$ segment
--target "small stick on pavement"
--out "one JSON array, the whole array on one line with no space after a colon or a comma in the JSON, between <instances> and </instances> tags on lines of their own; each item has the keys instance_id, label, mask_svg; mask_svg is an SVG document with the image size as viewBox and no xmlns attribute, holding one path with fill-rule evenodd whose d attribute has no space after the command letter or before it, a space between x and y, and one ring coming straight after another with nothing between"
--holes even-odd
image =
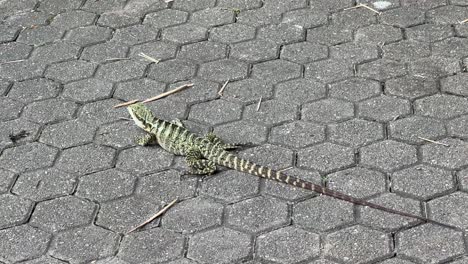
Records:
<instances>
[{"instance_id":1,"label":"small stick on pavement","mask_svg":"<svg viewBox=\"0 0 468 264\"><path fill-rule=\"evenodd\" d=\"M119 104L113 106L113 108L117 108L130 105L135 103L140 101L138 100L133 100Z\"/></svg>"},{"instance_id":2,"label":"small stick on pavement","mask_svg":"<svg viewBox=\"0 0 468 264\"><path fill-rule=\"evenodd\" d=\"M159 60L153 58L141 52L137 55L144 58L157 64L158 62L159 64Z\"/></svg>"},{"instance_id":3,"label":"small stick on pavement","mask_svg":"<svg viewBox=\"0 0 468 264\"><path fill-rule=\"evenodd\" d=\"M260 97L260 98L257 105L256 111L258 112L260 109L262 101L262 97Z\"/></svg>"},{"instance_id":4,"label":"small stick on pavement","mask_svg":"<svg viewBox=\"0 0 468 264\"><path fill-rule=\"evenodd\" d=\"M450 147L450 145L440 142L432 140L418 136L419 139L432 143L445 146L448 147Z\"/></svg>"},{"instance_id":5,"label":"small stick on pavement","mask_svg":"<svg viewBox=\"0 0 468 264\"><path fill-rule=\"evenodd\" d=\"M363 7L367 9L372 11L373 12L378 13L376 14L381 15L381 12L378 11L364 4L361 3L355 6L344 9L345 10L355 9L358 8Z\"/></svg>"},{"instance_id":6,"label":"small stick on pavement","mask_svg":"<svg viewBox=\"0 0 468 264\"><path fill-rule=\"evenodd\" d=\"M178 201L178 198L177 198L172 201L172 202L167 205L154 215L150 218L141 224L133 228L127 232L127 234L132 232L141 227L142 227L152 221L156 218L163 214L164 213Z\"/></svg>"},{"instance_id":7,"label":"small stick on pavement","mask_svg":"<svg viewBox=\"0 0 468 264\"><path fill-rule=\"evenodd\" d=\"M218 95L221 96L223 95L223 92L229 82L229 80L227 80L223 85L219 91L218 90Z\"/></svg>"},{"instance_id":8,"label":"small stick on pavement","mask_svg":"<svg viewBox=\"0 0 468 264\"><path fill-rule=\"evenodd\" d=\"M466 19L464 20L459 22L459 24L463 24L468 22L468 19Z\"/></svg>"},{"instance_id":9,"label":"small stick on pavement","mask_svg":"<svg viewBox=\"0 0 468 264\"><path fill-rule=\"evenodd\" d=\"M163 93L151 98L144 100L143 103L147 103L153 101L154 101L167 96L185 89L193 86L195 84L191 83L188 83L190 84L185 84L174 89L170 91L166 92Z\"/></svg>"}]
</instances>

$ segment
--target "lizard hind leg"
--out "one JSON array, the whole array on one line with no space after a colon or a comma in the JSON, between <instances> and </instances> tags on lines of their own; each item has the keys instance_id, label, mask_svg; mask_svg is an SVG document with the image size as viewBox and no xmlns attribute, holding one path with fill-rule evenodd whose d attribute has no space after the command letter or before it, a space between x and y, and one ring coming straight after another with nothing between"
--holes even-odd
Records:
<instances>
[{"instance_id":1,"label":"lizard hind leg","mask_svg":"<svg viewBox=\"0 0 468 264\"><path fill-rule=\"evenodd\" d=\"M198 150L191 150L186 154L186 159L187 163L191 170L190 171L191 174L204 175L210 175L214 173L216 169L216 165L213 161L207 160L203 158L200 151Z\"/></svg>"},{"instance_id":2,"label":"lizard hind leg","mask_svg":"<svg viewBox=\"0 0 468 264\"><path fill-rule=\"evenodd\" d=\"M225 150L235 149L239 147L238 146L233 144L228 144L222 141L218 136L211 132L210 132L205 135L205 137L206 139L215 144L219 144L217 145Z\"/></svg>"},{"instance_id":3,"label":"lizard hind leg","mask_svg":"<svg viewBox=\"0 0 468 264\"><path fill-rule=\"evenodd\" d=\"M136 142L138 145L145 146L152 144L156 144L157 142L156 136L153 134L146 134L145 136L139 137L136 138Z\"/></svg>"}]
</instances>

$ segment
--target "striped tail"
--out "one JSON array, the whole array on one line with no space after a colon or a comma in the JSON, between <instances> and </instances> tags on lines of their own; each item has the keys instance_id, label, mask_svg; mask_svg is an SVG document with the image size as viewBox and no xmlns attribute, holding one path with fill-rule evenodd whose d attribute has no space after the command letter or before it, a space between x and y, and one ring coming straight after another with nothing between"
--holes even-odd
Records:
<instances>
[{"instance_id":1,"label":"striped tail","mask_svg":"<svg viewBox=\"0 0 468 264\"><path fill-rule=\"evenodd\" d=\"M401 216L412 218L450 228L455 228L455 227L429 219L425 217L412 214L396 210L373 203L365 200L352 197L343 193L326 188L308 181L303 180L263 166L261 166L247 160L237 157L231 153L226 155L222 155L226 158L222 161L218 162L218 164L243 172L260 177L269 179L288 184L300 188L313 191L325 195L341 200L343 200L355 204L365 206Z\"/></svg>"}]
</instances>

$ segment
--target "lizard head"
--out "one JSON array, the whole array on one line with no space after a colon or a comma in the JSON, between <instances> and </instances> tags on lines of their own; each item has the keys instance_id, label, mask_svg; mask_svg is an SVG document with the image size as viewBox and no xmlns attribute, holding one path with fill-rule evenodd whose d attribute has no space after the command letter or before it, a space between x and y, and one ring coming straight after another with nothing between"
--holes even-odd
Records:
<instances>
[{"instance_id":1,"label":"lizard head","mask_svg":"<svg viewBox=\"0 0 468 264\"><path fill-rule=\"evenodd\" d=\"M129 113L136 124L136 125L145 130L149 130L150 129L150 125L153 121L154 120L154 116L152 112L142 103L136 103L127 107Z\"/></svg>"}]
</instances>

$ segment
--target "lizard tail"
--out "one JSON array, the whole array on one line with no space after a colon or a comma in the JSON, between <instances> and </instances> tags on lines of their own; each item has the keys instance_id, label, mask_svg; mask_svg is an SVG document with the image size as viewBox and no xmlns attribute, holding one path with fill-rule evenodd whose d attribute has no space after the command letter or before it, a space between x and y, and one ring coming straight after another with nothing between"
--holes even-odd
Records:
<instances>
[{"instance_id":1,"label":"lizard tail","mask_svg":"<svg viewBox=\"0 0 468 264\"><path fill-rule=\"evenodd\" d=\"M247 160L233 156L231 156L228 162L225 162L224 166L243 172L260 177L265 178L294 186L300 188L312 191L355 204L369 207L393 214L420 220L424 222L436 224L440 226L452 228L457 228L452 226L417 215L393 209L383 206L361 199L355 198L346 194L306 181L292 176L287 175L279 171L276 171L267 167L261 166Z\"/></svg>"}]
</instances>

